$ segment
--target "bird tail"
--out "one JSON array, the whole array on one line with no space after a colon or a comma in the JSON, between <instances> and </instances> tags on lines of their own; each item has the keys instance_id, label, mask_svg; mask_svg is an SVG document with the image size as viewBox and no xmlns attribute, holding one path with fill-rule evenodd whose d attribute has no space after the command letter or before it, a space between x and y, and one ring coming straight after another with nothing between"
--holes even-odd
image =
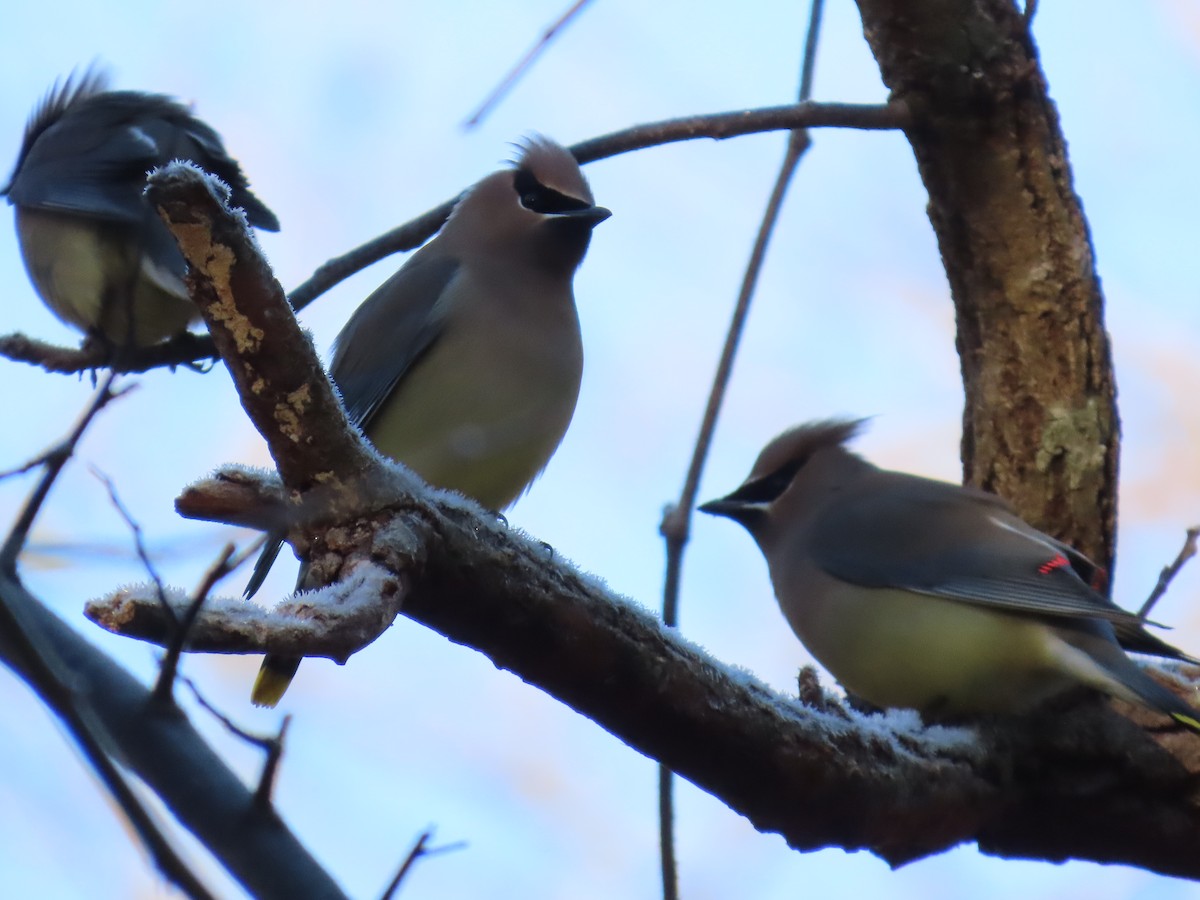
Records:
<instances>
[{"instance_id":1,"label":"bird tail","mask_svg":"<svg viewBox=\"0 0 1200 900\"><path fill-rule=\"evenodd\" d=\"M1196 713L1186 714L1175 712L1170 714L1175 721L1184 726L1195 733L1200 734L1200 720L1196 719Z\"/></svg>"},{"instance_id":2,"label":"bird tail","mask_svg":"<svg viewBox=\"0 0 1200 900\"><path fill-rule=\"evenodd\" d=\"M283 534L278 532L272 532L267 534L267 540L254 567L252 574L244 590L243 596L248 599L254 596L261 587L280 552L283 544Z\"/></svg>"},{"instance_id":3,"label":"bird tail","mask_svg":"<svg viewBox=\"0 0 1200 900\"><path fill-rule=\"evenodd\" d=\"M1139 703L1166 715L1182 726L1200 735L1200 712L1130 661L1129 668L1118 673L1112 673L1122 686L1132 693Z\"/></svg>"},{"instance_id":4,"label":"bird tail","mask_svg":"<svg viewBox=\"0 0 1200 900\"><path fill-rule=\"evenodd\" d=\"M251 699L254 705L262 707L276 707L289 686L299 667L302 658L271 655L267 655L263 661L251 692Z\"/></svg>"},{"instance_id":5,"label":"bird tail","mask_svg":"<svg viewBox=\"0 0 1200 900\"><path fill-rule=\"evenodd\" d=\"M252 704L262 707L275 707L283 697L298 669L302 658L272 654L268 653L264 658L251 692ZM276 536L272 533L257 563L245 593L247 599L260 587L282 546L282 540L274 540ZM309 569L308 562L302 562L297 579L297 591L304 585Z\"/></svg>"}]
</instances>

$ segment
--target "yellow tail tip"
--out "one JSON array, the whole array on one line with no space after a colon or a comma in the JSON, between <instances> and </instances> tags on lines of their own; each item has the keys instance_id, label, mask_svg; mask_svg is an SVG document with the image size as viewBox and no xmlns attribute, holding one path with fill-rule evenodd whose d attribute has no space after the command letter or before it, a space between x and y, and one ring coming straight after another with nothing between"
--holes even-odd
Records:
<instances>
[{"instance_id":1,"label":"yellow tail tip","mask_svg":"<svg viewBox=\"0 0 1200 900\"><path fill-rule=\"evenodd\" d=\"M251 701L255 706L273 708L279 703L290 684L300 664L300 658L277 657L268 655L264 658L251 692Z\"/></svg>"},{"instance_id":2,"label":"yellow tail tip","mask_svg":"<svg viewBox=\"0 0 1200 900\"><path fill-rule=\"evenodd\" d=\"M1181 713L1171 713L1171 718L1184 726L1197 733L1200 733L1200 719Z\"/></svg>"}]
</instances>

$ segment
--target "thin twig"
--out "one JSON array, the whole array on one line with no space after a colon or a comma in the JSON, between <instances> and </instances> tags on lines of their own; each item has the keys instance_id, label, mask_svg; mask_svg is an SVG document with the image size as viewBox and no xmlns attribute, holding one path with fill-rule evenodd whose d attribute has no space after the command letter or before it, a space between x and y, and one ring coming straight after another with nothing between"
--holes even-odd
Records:
<instances>
[{"instance_id":1,"label":"thin twig","mask_svg":"<svg viewBox=\"0 0 1200 900\"><path fill-rule=\"evenodd\" d=\"M134 540L136 554L146 572L154 584L158 600L170 618L174 619L174 612L167 600L164 583L151 560L145 544L143 530L119 497L114 482L104 473L95 466L88 466L92 474L105 486L111 502L130 530Z\"/></svg>"},{"instance_id":2,"label":"thin twig","mask_svg":"<svg viewBox=\"0 0 1200 900\"><path fill-rule=\"evenodd\" d=\"M239 726L207 700L193 681L183 676L178 677L191 691L194 698L201 707L220 722L229 732L246 742L265 751L264 767L253 797L253 807L265 811L271 807L271 796L278 767L283 753L285 737L291 721L291 715L284 715L278 734L268 737L255 734Z\"/></svg>"},{"instance_id":3,"label":"thin twig","mask_svg":"<svg viewBox=\"0 0 1200 900\"><path fill-rule=\"evenodd\" d=\"M809 101L798 104L678 118L633 127L575 144L569 149L584 164L637 150L670 143L704 138L723 139L749 134L806 127L839 127L872 130L893 130L906 127L912 119L903 101L892 101L887 104L850 104L814 103ZM296 311L300 311L336 284L389 255L418 247L441 227L454 205L454 201L448 201L413 220L323 264L312 276L289 294L289 300Z\"/></svg>"},{"instance_id":4,"label":"thin twig","mask_svg":"<svg viewBox=\"0 0 1200 900\"><path fill-rule=\"evenodd\" d=\"M30 338L18 333L0 336L0 356L16 361L34 364L51 373L70 374L106 368L122 373L140 373L154 368L182 366L206 371L217 357L211 338L206 334L197 334L189 332L153 346L130 348L123 353L120 360L113 360L109 349L97 342L79 347L64 347Z\"/></svg>"},{"instance_id":5,"label":"thin twig","mask_svg":"<svg viewBox=\"0 0 1200 900\"><path fill-rule=\"evenodd\" d=\"M669 627L677 627L680 583L684 550L689 536L691 513L736 354L769 242L790 183L800 160L811 143L807 131L799 128L790 132L784 159L774 185L747 265L679 501L666 510L659 529L666 543L666 568L663 598L663 621ZM677 861L675 855L672 772L664 765L659 765L660 858L664 900L679 900ZM810 97L824 0L812 0L802 60L798 102L803 105Z\"/></svg>"},{"instance_id":6,"label":"thin twig","mask_svg":"<svg viewBox=\"0 0 1200 900\"><path fill-rule=\"evenodd\" d=\"M112 386L117 376L110 371L106 376L74 428L64 441L43 456L46 467L43 477L31 494L0 549L0 569L15 574L17 558L27 539L30 530L51 488L63 467L73 454L84 432L95 416L107 403L126 392L129 388L113 391Z\"/></svg>"},{"instance_id":7,"label":"thin twig","mask_svg":"<svg viewBox=\"0 0 1200 900\"><path fill-rule=\"evenodd\" d=\"M198 705L215 718L232 734L246 742L261 749L268 750L273 742L278 741L278 736L265 737L248 731L239 726L207 700L193 680L180 674L176 679L185 685L191 692Z\"/></svg>"},{"instance_id":8,"label":"thin twig","mask_svg":"<svg viewBox=\"0 0 1200 900\"><path fill-rule=\"evenodd\" d=\"M231 558L228 562L228 570L227 574L231 574L245 564L249 559L257 557L269 538L268 534L261 534L240 552Z\"/></svg>"},{"instance_id":9,"label":"thin twig","mask_svg":"<svg viewBox=\"0 0 1200 900\"><path fill-rule=\"evenodd\" d=\"M421 833L405 858L396 874L381 896L381 900L391 900L399 886L419 857L426 853L426 845L433 835L431 828Z\"/></svg>"},{"instance_id":10,"label":"thin twig","mask_svg":"<svg viewBox=\"0 0 1200 900\"><path fill-rule=\"evenodd\" d=\"M490 111L508 92L520 77L547 48L551 42L577 15L587 4L590 0L574 0L570 8L545 30L537 42L512 69L477 109L464 123L464 129L475 128Z\"/></svg>"},{"instance_id":11,"label":"thin twig","mask_svg":"<svg viewBox=\"0 0 1200 900\"><path fill-rule=\"evenodd\" d=\"M419 858L432 856L460 850L466 846L466 841L460 841L436 847L428 847L427 843L433 837L433 830L431 826L421 834L407 855L395 877L381 896L381 900L390 900L412 867Z\"/></svg>"},{"instance_id":12,"label":"thin twig","mask_svg":"<svg viewBox=\"0 0 1200 900\"><path fill-rule=\"evenodd\" d=\"M1200 526L1193 526L1186 530L1184 543L1174 561L1168 566L1162 569L1156 585L1138 612L1139 617L1145 619L1168 589L1171 583L1183 567L1197 552L1197 541L1200 534Z\"/></svg>"},{"instance_id":13,"label":"thin twig","mask_svg":"<svg viewBox=\"0 0 1200 900\"><path fill-rule=\"evenodd\" d=\"M185 614L175 625L175 632L161 662L159 673L152 694L152 701L167 705L173 704L173 688L177 674L179 662L190 631L202 606L217 583L232 571L231 561L237 548L229 542L208 570L194 594ZM164 594L162 598L163 605L169 608Z\"/></svg>"},{"instance_id":14,"label":"thin twig","mask_svg":"<svg viewBox=\"0 0 1200 900\"><path fill-rule=\"evenodd\" d=\"M8 470L0 471L0 480L5 480L28 472L43 465L51 460L59 448L54 448L44 451L32 459L21 465Z\"/></svg>"},{"instance_id":15,"label":"thin twig","mask_svg":"<svg viewBox=\"0 0 1200 900\"><path fill-rule=\"evenodd\" d=\"M291 715L285 715L281 724L277 736L266 744L267 755L259 781L254 794L254 806L263 811L270 809L271 805L271 797L279 764L281 760L284 748L286 733L290 725Z\"/></svg>"}]
</instances>

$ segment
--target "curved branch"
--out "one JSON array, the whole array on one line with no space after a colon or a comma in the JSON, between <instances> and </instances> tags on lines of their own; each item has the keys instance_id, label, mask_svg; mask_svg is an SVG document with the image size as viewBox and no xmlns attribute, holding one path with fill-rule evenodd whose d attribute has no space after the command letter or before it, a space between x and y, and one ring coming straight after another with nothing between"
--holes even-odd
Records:
<instances>
[{"instance_id":1,"label":"curved branch","mask_svg":"<svg viewBox=\"0 0 1200 900\"><path fill-rule=\"evenodd\" d=\"M928 210L949 280L957 316L957 342L964 383L963 463L966 481L1006 497L1027 520L1111 569L1115 535L1119 428L1111 354L1088 227L1074 189L1065 142L1026 21L1011 0L858 0L865 32L887 85L914 113L906 132L930 198Z\"/></svg>"},{"instance_id":2,"label":"curved branch","mask_svg":"<svg viewBox=\"0 0 1200 900\"><path fill-rule=\"evenodd\" d=\"M429 504L414 499L403 509L334 532L356 533L351 570L367 547L375 564L409 584L402 612L537 686L744 815L759 829L779 833L796 849L867 849L896 866L970 840L992 854L1057 860L1076 858L1136 865L1173 875L1200 879L1200 810L1195 789L1200 769L1200 739L1182 730L1163 730L1164 719L1122 704L1119 713L1102 700L1060 705L1034 717L985 721L976 728L923 727L913 712L860 715L810 687L803 701L782 696L692 646L636 604L607 592L597 580L548 555L543 545L511 531L473 505L431 491ZM197 627L213 647L222 627L219 602L201 610ZM167 636L166 614L157 603L146 602L143 613L160 619L157 627L140 626L145 636ZM231 649L247 650L243 630L230 623ZM1180 693L1195 689L1161 670L1153 670ZM271 646L270 624L264 618L261 645Z\"/></svg>"},{"instance_id":3,"label":"curved branch","mask_svg":"<svg viewBox=\"0 0 1200 900\"><path fill-rule=\"evenodd\" d=\"M806 102L773 107L684 117L632 127L570 146L573 155L583 164L654 146L702 138L723 139L755 133L811 127L837 127L873 130L893 130L905 127L909 120L907 109L902 103L895 102L884 105L845 104ZM442 226L455 201L448 201L410 221L323 265L305 282L291 292L290 299L297 312L336 284L390 254L418 247Z\"/></svg>"}]
</instances>

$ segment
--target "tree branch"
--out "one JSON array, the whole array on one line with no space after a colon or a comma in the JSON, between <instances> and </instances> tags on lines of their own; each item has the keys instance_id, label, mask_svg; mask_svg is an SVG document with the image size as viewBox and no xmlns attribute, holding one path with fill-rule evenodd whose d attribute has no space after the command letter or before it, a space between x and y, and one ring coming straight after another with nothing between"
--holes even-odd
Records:
<instances>
[{"instance_id":1,"label":"tree branch","mask_svg":"<svg viewBox=\"0 0 1200 900\"><path fill-rule=\"evenodd\" d=\"M469 647L587 716L637 750L661 762L751 820L759 830L776 832L801 851L828 846L870 850L895 866L973 840L988 853L1050 859L1079 858L1136 865L1183 877L1200 878L1200 812L1193 789L1200 770L1200 740L1183 731L1146 732L1144 724L1163 725L1161 717L1122 704L1120 714L1102 700L1051 709L1039 717L984 723L980 730L920 727L915 713L861 715L823 696L820 708L778 695L743 673L732 671L683 640L634 603L607 593L594 579L547 555L542 544L512 532L475 507L431 493L434 500L379 519L371 546L376 565L413 578L403 614ZM219 600L201 610L193 633L219 627ZM1192 688L1162 673L1163 680L1181 693ZM146 602L145 612L166 619L158 604Z\"/></svg>"},{"instance_id":2,"label":"tree branch","mask_svg":"<svg viewBox=\"0 0 1200 900\"><path fill-rule=\"evenodd\" d=\"M1110 570L1113 564L1119 431L1110 349L1087 224L1073 187L1066 147L1026 20L1010 0L858 0L866 35L894 101L904 101L913 117L906 131L929 195L928 214L938 239L957 313L957 340L966 396L962 445L965 481L1003 495L1035 526L1076 547Z\"/></svg>"},{"instance_id":3,"label":"tree branch","mask_svg":"<svg viewBox=\"0 0 1200 900\"><path fill-rule=\"evenodd\" d=\"M543 32L533 47L521 58L464 123L463 128L470 129L478 126L484 118L507 94L538 57L546 50L557 35L578 15L590 0L572 0L567 10L556 18Z\"/></svg>"},{"instance_id":4,"label":"tree branch","mask_svg":"<svg viewBox=\"0 0 1200 900\"><path fill-rule=\"evenodd\" d=\"M722 139L754 133L810 127L839 127L875 130L902 129L910 120L904 104L895 102L883 105L804 103L782 106L685 117L638 126L585 141L570 148L582 164L657 145L702 138ZM458 198L443 203L412 220L322 265L288 297L296 313L340 282L389 255L419 247L442 226ZM111 352L100 345L66 348L29 338L21 334L0 335L0 357L38 365L49 372L72 374L111 366ZM219 355L210 335L188 333L151 347L135 348L123 356L116 370L123 372L140 372L164 366L193 365L216 359Z\"/></svg>"},{"instance_id":5,"label":"tree branch","mask_svg":"<svg viewBox=\"0 0 1200 900\"><path fill-rule=\"evenodd\" d=\"M69 726L76 714L90 727L105 752L135 774L158 795L184 827L191 831L244 887L257 897L344 897L342 891L273 812L258 811L251 793L205 742L183 715L153 702L149 691L84 639L25 590L10 574L0 572L0 606L15 609L51 647L67 674L67 692L47 690L28 655L12 653L9 637L0 637L0 659L32 686L49 708Z\"/></svg>"},{"instance_id":6,"label":"tree branch","mask_svg":"<svg viewBox=\"0 0 1200 900\"><path fill-rule=\"evenodd\" d=\"M863 717L823 700L820 709L778 696L750 678L730 671L667 631L644 611L603 591L594 580L547 556L542 545L513 534L469 501L424 488L373 453L350 463L329 448L346 445L344 416L336 405L321 401L328 385L309 385L305 403L284 404L287 415L275 416L272 404L319 371L311 347L298 332L276 344L277 358L257 364L271 336L254 331L249 340L236 340L242 325L291 314L244 228L205 188L199 172L177 169L154 178L151 191L192 262L194 287L250 414L287 467L282 479L299 504L338 481L382 484L382 489L326 508L329 529L308 528L314 572L328 582L371 563L405 586L403 613L459 643L468 645L591 718L630 745L663 763L800 850L833 845L872 851L895 865L973 839L988 852L1056 859L1072 857L1123 862L1186 877L1200 877L1200 815L1191 790L1200 765L1200 742L1185 732L1151 734L1137 726L1148 714L1131 710L1127 719L1100 702L988 729L978 738L963 730L918 729L912 714ZM230 482L221 480L222 503L240 522L254 517L231 502ZM314 479L310 466L329 466L329 478ZM200 610L201 621L219 605Z\"/></svg>"},{"instance_id":7,"label":"tree branch","mask_svg":"<svg viewBox=\"0 0 1200 900\"><path fill-rule=\"evenodd\" d=\"M18 333L0 336L0 356L16 361L37 365L50 373L73 374L107 367L122 373L137 373L160 367L191 366L215 360L218 356L208 335L185 333L160 344L124 349L119 361L114 365L111 349L96 343L75 348L64 347L33 339Z\"/></svg>"},{"instance_id":8,"label":"tree branch","mask_svg":"<svg viewBox=\"0 0 1200 900\"><path fill-rule=\"evenodd\" d=\"M569 149L584 164L645 148L700 138L723 139L755 133L802 128L837 127L873 130L893 130L902 128L909 122L908 111L901 102L878 105L820 103L807 102L782 106L684 117L633 127L575 144ZM418 247L442 226L455 201L447 201L412 221L380 236L349 252L322 265L313 275L290 294L291 303L298 312L336 284L390 254Z\"/></svg>"}]
</instances>

